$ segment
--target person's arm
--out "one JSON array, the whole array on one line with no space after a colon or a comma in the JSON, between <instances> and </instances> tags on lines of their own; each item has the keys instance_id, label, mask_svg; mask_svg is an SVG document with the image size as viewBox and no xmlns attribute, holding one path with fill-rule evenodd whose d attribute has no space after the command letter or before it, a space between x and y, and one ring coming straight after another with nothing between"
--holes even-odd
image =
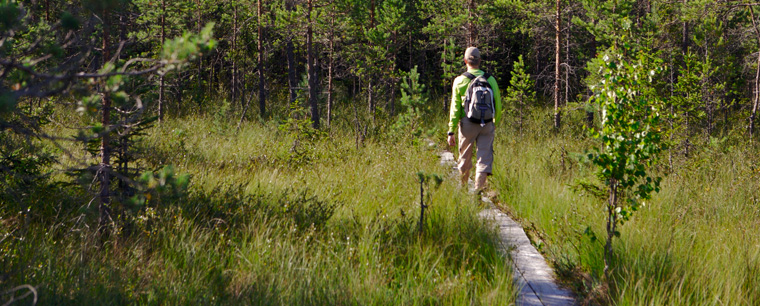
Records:
<instances>
[{"instance_id":1,"label":"person's arm","mask_svg":"<svg viewBox=\"0 0 760 306\"><path fill-rule=\"evenodd\" d=\"M450 113L448 129L448 133L454 133L461 118L463 114L463 108L461 95L462 81L463 76L458 76L454 81L452 88L452 95L450 107Z\"/></svg>"},{"instance_id":2,"label":"person's arm","mask_svg":"<svg viewBox=\"0 0 760 306\"><path fill-rule=\"evenodd\" d=\"M500 92L497 81L496 80L492 75L488 80L488 81L492 88L494 95L494 101L495 111L494 124L495 124L499 121L502 114L502 104Z\"/></svg>"}]
</instances>

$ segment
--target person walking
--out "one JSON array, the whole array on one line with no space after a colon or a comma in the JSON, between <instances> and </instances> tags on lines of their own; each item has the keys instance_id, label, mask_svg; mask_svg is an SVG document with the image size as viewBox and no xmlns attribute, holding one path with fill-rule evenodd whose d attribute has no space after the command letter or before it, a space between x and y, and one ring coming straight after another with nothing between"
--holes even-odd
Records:
<instances>
[{"instance_id":1,"label":"person walking","mask_svg":"<svg viewBox=\"0 0 760 306\"><path fill-rule=\"evenodd\" d=\"M454 130L458 126L458 137L459 153L458 168L461 175L461 182L463 186L467 185L473 165L472 159L473 151L476 151L477 160L475 180L475 190L480 191L485 188L488 176L492 174L493 154L493 143L495 136L495 123L500 119L502 107L500 93L496 79L480 69L481 57L479 49L475 47L470 47L465 50L464 61L467 67L467 72L457 77L453 82L448 131L448 146L455 146Z\"/></svg>"}]
</instances>

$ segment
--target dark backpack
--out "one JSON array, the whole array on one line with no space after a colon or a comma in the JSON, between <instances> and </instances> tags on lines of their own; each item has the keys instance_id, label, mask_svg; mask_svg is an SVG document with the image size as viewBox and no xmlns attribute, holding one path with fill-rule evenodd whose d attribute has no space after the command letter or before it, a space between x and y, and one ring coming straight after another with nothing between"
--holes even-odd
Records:
<instances>
[{"instance_id":1,"label":"dark backpack","mask_svg":"<svg viewBox=\"0 0 760 306\"><path fill-rule=\"evenodd\" d=\"M487 123L492 122L495 115L495 108L493 90L488 82L489 74L485 73L481 76L476 76L466 71L463 75L470 80L464 100L464 108L467 118L474 123L480 123L482 127Z\"/></svg>"}]
</instances>

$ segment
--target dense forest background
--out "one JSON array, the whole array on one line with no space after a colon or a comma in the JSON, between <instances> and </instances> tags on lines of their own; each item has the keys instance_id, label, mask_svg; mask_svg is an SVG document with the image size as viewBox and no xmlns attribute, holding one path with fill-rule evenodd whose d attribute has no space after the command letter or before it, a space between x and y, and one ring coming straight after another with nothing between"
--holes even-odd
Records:
<instances>
[{"instance_id":1,"label":"dense forest background","mask_svg":"<svg viewBox=\"0 0 760 306\"><path fill-rule=\"evenodd\" d=\"M703 177L693 175L712 163L737 172L722 180L726 189L744 186L741 192L725 192L750 211L733 224L745 231L756 227L757 195L749 190L756 178L757 113L760 102L760 3L741 0L444 0L75 0L0 0L0 255L0 283L13 302L24 283L46 283L47 303L240 302L242 296L255 296L262 304L345 303L464 303L478 296L485 305L501 294L514 298L507 266L498 265L487 227L451 208L466 200L444 183L441 208L428 222L441 231L420 241L409 238L416 227L402 202L415 197L417 191L401 191L402 172L441 171L426 157L425 139L443 140L453 78L464 72L463 51L477 45L483 55L482 69L495 76L503 93L506 119L499 127L506 140L496 148L518 152L502 158L516 169L531 162L546 162L535 171L565 186L591 186L575 176L591 177L576 153L599 145L586 135L606 115L598 102L600 89L612 79L604 72L611 58L631 62L632 88L648 83L632 95L645 97L663 118L651 126L663 144L656 152L663 163L650 165L654 172L695 188L715 183L720 168ZM760 256L743 237L747 259L748 278L727 280L716 290L707 277L697 280L656 278L662 290L623 300L638 278L620 273L618 285L599 281L607 266L578 254L601 254L601 246L577 248L571 257L558 248L563 231L534 220L537 239L556 242L549 252L556 267L563 268L586 303L705 303L715 296L734 297L737 304L757 302ZM413 255L420 247L432 254L445 244L447 278L457 289L445 294L435 281L418 283L416 277L431 258ZM297 265L265 272L270 262L253 260L255 251L282 234L288 238L273 254L284 257L297 254L310 258ZM185 244L173 237L185 237L220 254L197 264L212 272L192 274L190 283L172 284L196 258L179 251ZM156 258L175 263L174 278L155 278L156 284L125 277L122 284L104 285L109 275L143 275L141 267ZM527 196L510 169L496 174L493 187L504 194ZM239 268L230 262L244 256L261 278L224 274ZM329 245L334 231L356 239L367 248L359 256L348 241ZM673 267L649 266L651 274L692 275ZM713 198L711 186L672 201ZM326 282L316 267L323 264L341 266ZM400 154L397 165L367 156ZM367 280L346 290L344 274ZM311 271L302 284L289 285L286 280L302 277L298 269ZM578 241L602 232L602 226L590 226ZM68 262L58 270L43 268L59 257ZM300 241L321 241L315 249L299 250ZM382 201L348 183L370 186ZM464 232L474 232L478 238L460 245ZM526 149L534 155L521 162L512 160ZM670 294L685 283L692 295ZM246 227L254 236L235 236L234 230ZM371 257L376 245L390 257ZM465 272L477 281L471 285L461 284ZM321 292L308 289L312 280L322 283ZM380 267L361 270L363 259ZM344 174L366 168L378 173ZM352 260L341 261L327 255L337 253ZM177 295L176 288L194 292L186 296ZM715 210L691 209L701 216ZM125 288L144 288L131 296ZM391 209L399 219L385 220ZM476 254L463 260L454 254ZM720 270L718 259L708 269ZM612 266L626 266L624 257ZM356 210L342 205L357 202ZM164 280L176 287L156 285ZM579 216L578 224L592 223Z\"/></svg>"},{"instance_id":2,"label":"dense forest background","mask_svg":"<svg viewBox=\"0 0 760 306\"><path fill-rule=\"evenodd\" d=\"M674 104L674 112L688 115L692 124L683 132L715 136L738 124L746 125L745 138L752 132L748 123L756 111L754 90L757 77L758 33L753 3L738 1L357 1L111 1L72 2L20 1L21 12L6 11L4 52L5 86L10 90L19 80L9 79L11 70L24 63L39 73L55 67L75 55L88 56L79 67L65 67L78 71L97 71L105 60L116 63L137 57L159 59L166 41L187 32L198 32L212 22L217 47L188 63L181 72L159 73L143 87L145 107L158 116L178 116L202 109L214 109L222 99L239 109L239 117L283 116L283 109L301 96L309 108L315 126L329 125L336 111L359 104L374 114L396 115L401 79L415 67L435 106L446 109L445 96L451 78L462 71L461 53L468 46L478 46L484 51L485 67L507 88L517 58L522 55L527 72L535 82L539 102L569 108L588 99L593 82L591 60L619 42L659 57L669 71L660 77L668 95L686 102ZM33 73L22 69L16 74Z\"/></svg>"},{"instance_id":3,"label":"dense forest background","mask_svg":"<svg viewBox=\"0 0 760 306\"><path fill-rule=\"evenodd\" d=\"M495 75L506 90L510 112L522 118L522 109L530 105L554 106L553 127L560 128L562 113L585 109L591 121L595 110L587 101L593 95L592 87L599 79L597 58L615 48L651 54L666 71L657 76L657 91L668 99L668 112L672 115L669 132L678 150L687 153L695 141L731 135L752 142L758 102L760 32L754 12L755 3L739 1L349 1L106 1L8 1L4 4L3 51L4 131L28 135L30 121L16 122L19 116L29 119L40 106L79 103L81 109L100 113L100 127L110 131L96 136L107 140L119 124L117 114L137 120L126 112L111 108L110 95L86 97L82 88L119 93L118 99L139 99L141 120L155 115L159 122L165 117L223 110L240 123L257 118L288 118L294 105L308 113L313 127L330 126L335 120L345 125L376 129L376 118L393 118L408 107L399 99L411 90L400 85L413 69L424 92L425 108L446 114L451 79L463 71L461 55L466 46L479 46L484 53L484 69ZM201 33L206 27L203 46L191 39L171 45L172 39L187 33ZM118 74L122 88L86 85ZM135 76L126 83L121 76ZM521 75L514 74L517 63ZM104 139L106 153L111 150Z\"/></svg>"}]
</instances>

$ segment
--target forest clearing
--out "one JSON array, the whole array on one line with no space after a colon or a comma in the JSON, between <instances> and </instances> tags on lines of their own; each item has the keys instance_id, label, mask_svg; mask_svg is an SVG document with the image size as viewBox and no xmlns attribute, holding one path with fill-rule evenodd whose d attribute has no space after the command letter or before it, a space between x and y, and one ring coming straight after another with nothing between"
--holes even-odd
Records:
<instances>
[{"instance_id":1,"label":"forest clearing","mask_svg":"<svg viewBox=\"0 0 760 306\"><path fill-rule=\"evenodd\" d=\"M509 255L503 252L497 226L478 216L486 206L482 194L519 223L579 305L760 305L760 138L756 121L760 95L760 4L752 1L663 0L366 0L0 0L0 300L4 305L219 304L276 305L513 305L520 302ZM493 138L478 138L470 185L462 185L463 158L455 169L439 161L442 150L465 156L468 124ZM473 114L479 99L491 103Z\"/></svg>"}]
</instances>

